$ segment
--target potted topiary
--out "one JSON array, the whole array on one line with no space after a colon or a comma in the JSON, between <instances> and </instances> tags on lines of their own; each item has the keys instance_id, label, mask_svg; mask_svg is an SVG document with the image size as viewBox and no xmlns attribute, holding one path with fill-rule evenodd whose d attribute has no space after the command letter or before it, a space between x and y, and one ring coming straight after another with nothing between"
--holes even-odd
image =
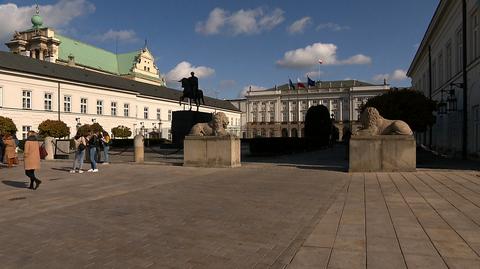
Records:
<instances>
[{"instance_id":1,"label":"potted topiary","mask_svg":"<svg viewBox=\"0 0 480 269\"><path fill-rule=\"evenodd\" d=\"M47 152L46 160L54 160L54 152L55 138L59 139L60 138L66 137L70 135L70 131L68 126L62 121L58 120L45 120L38 127L39 131L39 135L44 137L44 145Z\"/></svg>"},{"instance_id":2,"label":"potted topiary","mask_svg":"<svg viewBox=\"0 0 480 269\"><path fill-rule=\"evenodd\" d=\"M115 127L111 129L112 134L114 138L127 138L131 136L132 134L131 129L125 126L121 125L116 127Z\"/></svg>"}]
</instances>

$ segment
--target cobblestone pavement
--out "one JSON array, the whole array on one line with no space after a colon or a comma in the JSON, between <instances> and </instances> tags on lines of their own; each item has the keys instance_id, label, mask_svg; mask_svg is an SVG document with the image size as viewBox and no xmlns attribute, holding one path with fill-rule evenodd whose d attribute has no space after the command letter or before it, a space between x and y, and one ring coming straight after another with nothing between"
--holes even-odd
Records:
<instances>
[{"instance_id":1,"label":"cobblestone pavement","mask_svg":"<svg viewBox=\"0 0 480 269\"><path fill-rule=\"evenodd\" d=\"M480 173L464 171L432 171L425 170L415 173L382 173L352 174L345 190L337 198L299 250L288 268L453 268L480 268Z\"/></svg>"},{"instance_id":2,"label":"cobblestone pavement","mask_svg":"<svg viewBox=\"0 0 480 269\"><path fill-rule=\"evenodd\" d=\"M27 182L21 166L10 169L0 168L0 268L254 268L283 267L290 262L293 256L320 218L331 205L348 180L344 173L318 170L312 167L300 167L289 165L251 163L235 169L204 169L175 166L119 164L100 165L100 173L68 174L70 162L44 162L37 176L44 181L37 191L26 190Z\"/></svg>"}]
</instances>

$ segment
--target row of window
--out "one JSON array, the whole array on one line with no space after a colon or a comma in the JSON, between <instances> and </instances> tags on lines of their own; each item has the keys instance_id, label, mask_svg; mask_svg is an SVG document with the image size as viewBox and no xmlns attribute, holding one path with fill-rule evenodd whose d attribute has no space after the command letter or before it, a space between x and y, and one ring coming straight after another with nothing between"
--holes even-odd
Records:
<instances>
[{"instance_id":1,"label":"row of window","mask_svg":"<svg viewBox=\"0 0 480 269\"><path fill-rule=\"evenodd\" d=\"M460 26L455 33L454 41L450 38L446 43L444 47L440 48L439 52L433 57L431 69L432 73L432 84L433 88L437 88L450 79L454 75L453 71L453 67L455 67L455 73L461 72L463 67L463 30ZM468 38L470 47L468 49L470 61L477 59L480 55L480 41L478 12L474 11L470 17L470 32ZM424 91L426 91L429 86L429 81L428 68L415 83L415 87ZM455 47L453 51L453 42ZM452 61L455 56L455 62Z\"/></svg>"},{"instance_id":2,"label":"row of window","mask_svg":"<svg viewBox=\"0 0 480 269\"><path fill-rule=\"evenodd\" d=\"M32 92L24 89L22 100L22 109L32 109ZM63 112L72 112L72 97L69 95L63 95ZM51 111L52 109L52 101L53 93L44 93L44 110ZM88 102L88 98L80 98L80 114L87 114ZM104 100L96 100L96 115L104 115ZM110 116L119 116L118 113L117 102L113 101L110 104ZM124 102L123 107L123 117L130 117L130 104ZM144 107L144 119L149 119L149 107ZM156 114L156 119L160 121L161 119L161 109L157 107ZM172 110L168 110L168 121L171 121L172 117Z\"/></svg>"}]
</instances>

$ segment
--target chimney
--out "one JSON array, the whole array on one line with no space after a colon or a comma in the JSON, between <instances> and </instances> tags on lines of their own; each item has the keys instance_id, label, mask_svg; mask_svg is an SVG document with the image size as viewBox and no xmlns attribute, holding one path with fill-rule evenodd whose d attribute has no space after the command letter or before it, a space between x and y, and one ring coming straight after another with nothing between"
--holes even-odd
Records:
<instances>
[{"instance_id":1,"label":"chimney","mask_svg":"<svg viewBox=\"0 0 480 269\"><path fill-rule=\"evenodd\" d=\"M73 67L75 66L75 58L73 54L69 54L68 58L68 62L67 65Z\"/></svg>"}]
</instances>

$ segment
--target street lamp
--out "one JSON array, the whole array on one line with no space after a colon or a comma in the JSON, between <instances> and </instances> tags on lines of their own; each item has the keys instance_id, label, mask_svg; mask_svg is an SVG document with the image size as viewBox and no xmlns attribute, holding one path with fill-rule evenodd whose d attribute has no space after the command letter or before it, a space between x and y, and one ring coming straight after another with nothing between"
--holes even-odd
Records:
<instances>
[{"instance_id":1,"label":"street lamp","mask_svg":"<svg viewBox=\"0 0 480 269\"><path fill-rule=\"evenodd\" d=\"M96 123L96 118L92 118L91 122L92 120L92 123Z\"/></svg>"},{"instance_id":2,"label":"street lamp","mask_svg":"<svg viewBox=\"0 0 480 269\"><path fill-rule=\"evenodd\" d=\"M80 118L75 118L76 124L76 129L78 130L81 125Z\"/></svg>"}]
</instances>

